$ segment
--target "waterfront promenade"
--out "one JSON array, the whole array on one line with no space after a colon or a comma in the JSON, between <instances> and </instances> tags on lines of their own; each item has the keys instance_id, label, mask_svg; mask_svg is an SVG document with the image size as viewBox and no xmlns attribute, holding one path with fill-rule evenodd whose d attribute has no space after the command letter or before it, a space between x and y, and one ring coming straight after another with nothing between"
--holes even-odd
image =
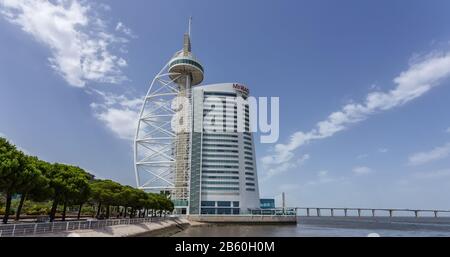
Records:
<instances>
[{"instance_id":1,"label":"waterfront promenade","mask_svg":"<svg viewBox=\"0 0 450 257\"><path fill-rule=\"evenodd\" d=\"M137 235L141 233L149 232L155 230L172 226L182 226L189 223L187 220L179 217L149 217L145 218L119 219L97 220L69 221L63 222L20 223L3 225L0 225L0 237L5 237L46 236L53 237L76 236L92 236L96 237L107 236L116 237Z\"/></svg>"}]
</instances>

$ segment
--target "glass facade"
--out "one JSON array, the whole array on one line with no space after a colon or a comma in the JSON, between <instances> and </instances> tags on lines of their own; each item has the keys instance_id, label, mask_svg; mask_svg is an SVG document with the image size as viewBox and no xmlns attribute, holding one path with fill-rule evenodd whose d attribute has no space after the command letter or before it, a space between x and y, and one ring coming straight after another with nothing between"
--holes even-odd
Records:
<instances>
[{"instance_id":1,"label":"glass facade","mask_svg":"<svg viewBox=\"0 0 450 257\"><path fill-rule=\"evenodd\" d=\"M190 186L199 186L199 190L194 192L190 200L197 201L197 208L190 208L190 214L227 215L248 213L248 209L259 208L259 193L257 189L257 181L252 136L250 132L237 132L238 116L238 101L235 97L240 96L240 92L230 92L233 88L233 84L225 84L226 91L216 90L205 90L210 86L197 87L193 89L194 105L193 121L195 129L202 136L193 138L199 151L199 156L192 154L192 162L200 169L199 173L192 166L192 172L201 176L191 179L191 183L198 183ZM245 106L242 119L247 131L249 126L249 107Z\"/></svg>"},{"instance_id":2,"label":"glass facade","mask_svg":"<svg viewBox=\"0 0 450 257\"><path fill-rule=\"evenodd\" d=\"M171 62L169 66L172 67L178 64L189 64L194 66L198 68L203 72L204 72L203 67L197 62L190 59L178 59Z\"/></svg>"},{"instance_id":3,"label":"glass facade","mask_svg":"<svg viewBox=\"0 0 450 257\"><path fill-rule=\"evenodd\" d=\"M265 198L261 198L260 201L260 208L263 209L275 209L275 200L273 199Z\"/></svg>"}]
</instances>

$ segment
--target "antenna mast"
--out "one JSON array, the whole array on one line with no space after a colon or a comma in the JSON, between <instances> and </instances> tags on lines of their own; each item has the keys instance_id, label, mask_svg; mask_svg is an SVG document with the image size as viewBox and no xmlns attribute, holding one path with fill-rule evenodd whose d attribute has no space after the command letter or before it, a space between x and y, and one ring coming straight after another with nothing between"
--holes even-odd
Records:
<instances>
[{"instance_id":1,"label":"antenna mast","mask_svg":"<svg viewBox=\"0 0 450 257\"><path fill-rule=\"evenodd\" d=\"M191 35L191 28L192 20L192 16L190 16L189 19L188 34L190 38Z\"/></svg>"}]
</instances>

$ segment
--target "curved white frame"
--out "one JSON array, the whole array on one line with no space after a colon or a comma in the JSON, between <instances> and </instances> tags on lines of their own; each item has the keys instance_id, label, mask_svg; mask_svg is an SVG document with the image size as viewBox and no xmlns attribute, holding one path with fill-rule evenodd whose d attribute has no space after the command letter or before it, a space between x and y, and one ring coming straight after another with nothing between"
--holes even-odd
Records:
<instances>
[{"instance_id":1,"label":"curved white frame","mask_svg":"<svg viewBox=\"0 0 450 257\"><path fill-rule=\"evenodd\" d=\"M170 63L170 60L154 78L146 95L140 113L134 141L134 158L136 182L138 188L149 191L169 191L172 195L176 193L181 195L175 196L176 199L187 199L188 195L188 186L179 187L179 181L175 181L175 165L176 161L172 152L172 147L176 140L176 135L172 129L171 122L173 116L175 112L171 107L172 100L180 93L179 86L169 76L173 75L184 76L181 74L169 73L167 69ZM189 181L186 177L182 184L187 185Z\"/></svg>"}]
</instances>

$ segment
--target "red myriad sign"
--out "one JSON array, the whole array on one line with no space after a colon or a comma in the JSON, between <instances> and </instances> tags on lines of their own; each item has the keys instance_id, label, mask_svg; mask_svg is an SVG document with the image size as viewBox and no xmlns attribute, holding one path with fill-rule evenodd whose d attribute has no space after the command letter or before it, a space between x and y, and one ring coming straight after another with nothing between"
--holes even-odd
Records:
<instances>
[{"instance_id":1,"label":"red myriad sign","mask_svg":"<svg viewBox=\"0 0 450 257\"><path fill-rule=\"evenodd\" d=\"M243 85L237 84L233 84L233 88L239 91L248 95L249 93L249 89Z\"/></svg>"}]
</instances>

